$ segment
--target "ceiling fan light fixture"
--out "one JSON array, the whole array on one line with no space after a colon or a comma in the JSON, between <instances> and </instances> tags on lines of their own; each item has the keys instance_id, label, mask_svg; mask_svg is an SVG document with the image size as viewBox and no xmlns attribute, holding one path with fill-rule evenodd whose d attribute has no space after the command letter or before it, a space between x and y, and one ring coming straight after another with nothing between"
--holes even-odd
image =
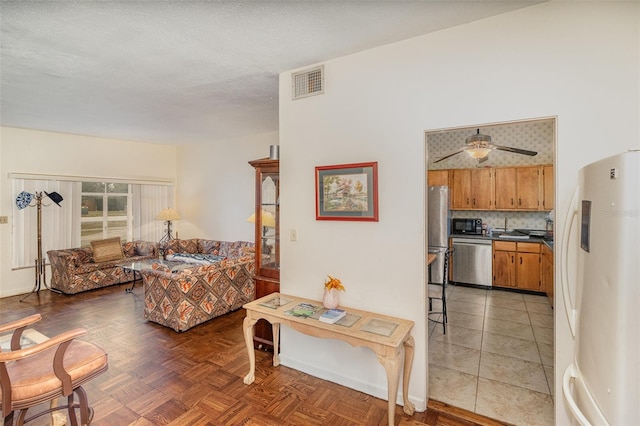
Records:
<instances>
[{"instance_id":1,"label":"ceiling fan light fixture","mask_svg":"<svg viewBox=\"0 0 640 426\"><path fill-rule=\"evenodd\" d=\"M484 158L491 152L491 148L474 147L476 148L469 148L465 150L470 156L471 158L478 159Z\"/></svg>"}]
</instances>

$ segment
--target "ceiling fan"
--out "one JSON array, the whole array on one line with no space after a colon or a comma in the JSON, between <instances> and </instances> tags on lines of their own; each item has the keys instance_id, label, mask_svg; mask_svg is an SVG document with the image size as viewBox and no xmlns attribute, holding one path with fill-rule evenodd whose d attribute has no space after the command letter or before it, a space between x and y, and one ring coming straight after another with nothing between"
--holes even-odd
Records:
<instances>
[{"instance_id":1,"label":"ceiling fan","mask_svg":"<svg viewBox=\"0 0 640 426\"><path fill-rule=\"evenodd\" d=\"M493 150L499 150L519 154L531 156L537 155L537 152L513 147L496 145L491 144L491 136L482 134L480 132L477 128L477 133L466 138L466 147L440 158L432 163L437 163L460 153L465 152L475 159L478 159L478 164L488 160L488 154Z\"/></svg>"}]
</instances>

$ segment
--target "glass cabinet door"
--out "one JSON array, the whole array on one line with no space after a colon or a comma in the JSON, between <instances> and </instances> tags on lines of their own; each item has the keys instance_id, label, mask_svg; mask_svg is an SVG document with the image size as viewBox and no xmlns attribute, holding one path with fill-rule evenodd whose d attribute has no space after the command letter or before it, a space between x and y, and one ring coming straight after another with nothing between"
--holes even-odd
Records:
<instances>
[{"instance_id":1,"label":"glass cabinet door","mask_svg":"<svg viewBox=\"0 0 640 426\"><path fill-rule=\"evenodd\" d=\"M261 210L259 227L262 231L259 246L256 251L260 252L258 263L258 267L261 274L277 277L279 270L279 172L261 172L261 193L260 206Z\"/></svg>"}]
</instances>

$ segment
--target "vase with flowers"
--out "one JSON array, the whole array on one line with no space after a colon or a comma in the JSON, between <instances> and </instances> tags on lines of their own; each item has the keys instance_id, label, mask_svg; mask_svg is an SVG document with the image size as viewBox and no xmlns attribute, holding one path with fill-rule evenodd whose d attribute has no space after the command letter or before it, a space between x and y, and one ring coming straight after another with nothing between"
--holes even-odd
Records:
<instances>
[{"instance_id":1,"label":"vase with flowers","mask_svg":"<svg viewBox=\"0 0 640 426\"><path fill-rule=\"evenodd\" d=\"M327 309L333 309L337 308L339 304L339 300L338 291L345 291L345 288L339 279L332 277L328 275L328 279L326 280L324 285L323 306Z\"/></svg>"}]
</instances>

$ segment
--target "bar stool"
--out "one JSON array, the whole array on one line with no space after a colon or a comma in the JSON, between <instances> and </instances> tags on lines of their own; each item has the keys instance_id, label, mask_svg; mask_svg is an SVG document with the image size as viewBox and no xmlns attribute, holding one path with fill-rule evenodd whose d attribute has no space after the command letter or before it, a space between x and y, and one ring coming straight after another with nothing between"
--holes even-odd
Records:
<instances>
[{"instance_id":1,"label":"bar stool","mask_svg":"<svg viewBox=\"0 0 640 426\"><path fill-rule=\"evenodd\" d=\"M443 276L442 283L434 283L429 280L428 285L428 301L429 305L428 318L429 320L443 325L443 333L446 334L447 313L446 304L446 289L448 284L448 280L450 259L454 250L453 248L447 248L443 257ZM433 308L433 300L441 300L442 309L434 312Z\"/></svg>"}]
</instances>

